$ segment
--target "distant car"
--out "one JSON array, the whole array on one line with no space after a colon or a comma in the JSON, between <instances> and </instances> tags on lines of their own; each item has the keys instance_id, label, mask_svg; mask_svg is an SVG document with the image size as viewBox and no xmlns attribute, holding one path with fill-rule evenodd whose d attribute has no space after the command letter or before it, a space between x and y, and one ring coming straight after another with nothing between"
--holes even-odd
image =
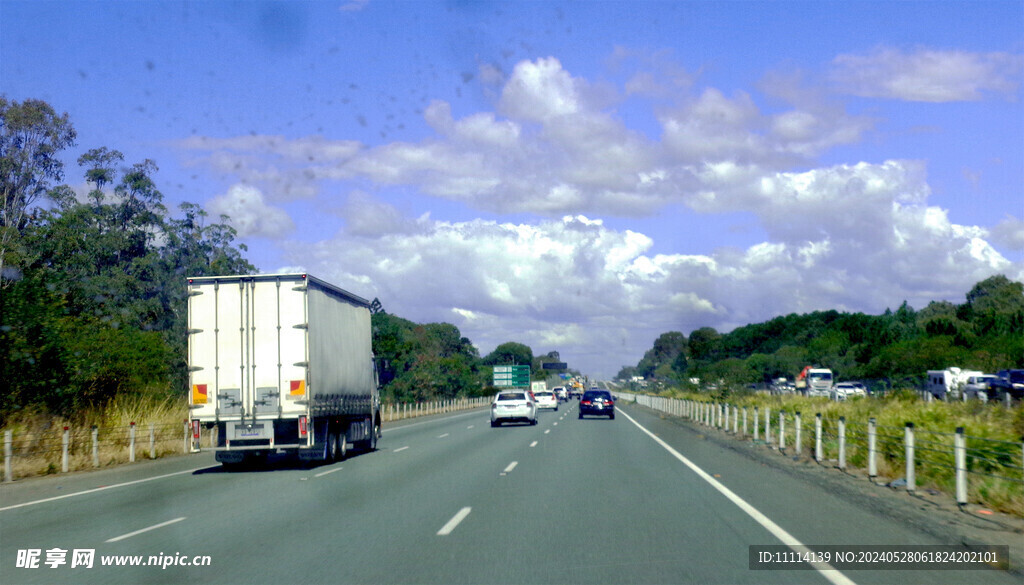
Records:
<instances>
[{"instance_id":1,"label":"distant car","mask_svg":"<svg viewBox=\"0 0 1024 585\"><path fill-rule=\"evenodd\" d=\"M506 422L526 422L532 425L537 425L537 406L528 391L523 390L519 391L505 391L497 393L491 406L491 426L496 427Z\"/></svg>"},{"instance_id":2,"label":"distant car","mask_svg":"<svg viewBox=\"0 0 1024 585\"><path fill-rule=\"evenodd\" d=\"M839 382L829 392L830 399L836 401L842 401L859 396L862 397L867 397L867 388L862 382Z\"/></svg>"},{"instance_id":3,"label":"distant car","mask_svg":"<svg viewBox=\"0 0 1024 585\"><path fill-rule=\"evenodd\" d=\"M582 396L580 401L578 418L583 419L585 415L589 415L608 416L610 420L615 418L614 405L614 399L610 392L602 390L588 390Z\"/></svg>"},{"instance_id":4,"label":"distant car","mask_svg":"<svg viewBox=\"0 0 1024 585\"><path fill-rule=\"evenodd\" d=\"M536 404L538 409L547 408L557 411L558 409L558 401L553 391L540 391L534 393Z\"/></svg>"},{"instance_id":5,"label":"distant car","mask_svg":"<svg viewBox=\"0 0 1024 585\"><path fill-rule=\"evenodd\" d=\"M568 401L569 397L568 390L564 387L560 386L554 388L553 391L556 397L560 401Z\"/></svg>"},{"instance_id":6,"label":"distant car","mask_svg":"<svg viewBox=\"0 0 1024 585\"><path fill-rule=\"evenodd\" d=\"M968 399L976 399L987 400L991 397L996 397L991 392L991 383L999 377L991 374L982 375L972 376L968 377L963 389L965 394Z\"/></svg>"}]
</instances>

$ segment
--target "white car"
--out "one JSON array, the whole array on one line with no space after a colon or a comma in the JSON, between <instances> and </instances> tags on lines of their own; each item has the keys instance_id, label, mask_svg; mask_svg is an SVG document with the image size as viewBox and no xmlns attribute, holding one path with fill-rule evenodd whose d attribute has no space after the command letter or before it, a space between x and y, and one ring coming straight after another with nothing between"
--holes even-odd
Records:
<instances>
[{"instance_id":1,"label":"white car","mask_svg":"<svg viewBox=\"0 0 1024 585\"><path fill-rule=\"evenodd\" d=\"M554 387L553 391L557 399L561 401L568 401L569 393L567 389L564 386Z\"/></svg>"},{"instance_id":2,"label":"white car","mask_svg":"<svg viewBox=\"0 0 1024 585\"><path fill-rule=\"evenodd\" d=\"M866 388L862 383L856 382L840 382L834 386L830 392L830 398L835 401L841 401L858 396L867 396Z\"/></svg>"},{"instance_id":3,"label":"white car","mask_svg":"<svg viewBox=\"0 0 1024 585\"><path fill-rule=\"evenodd\" d=\"M970 376L967 380L963 390L965 395L970 399L979 399L987 401L990 397L990 385L992 381L997 379L997 376L989 374L984 375Z\"/></svg>"},{"instance_id":4,"label":"white car","mask_svg":"<svg viewBox=\"0 0 1024 585\"><path fill-rule=\"evenodd\" d=\"M491 406L491 426L496 427L505 422L527 422L532 425L537 425L537 405L527 390L501 391L495 397Z\"/></svg>"},{"instance_id":5,"label":"white car","mask_svg":"<svg viewBox=\"0 0 1024 585\"><path fill-rule=\"evenodd\" d=\"M546 408L558 411L558 401L556 395L551 391L542 391L540 392L535 392L534 395L538 409Z\"/></svg>"}]
</instances>

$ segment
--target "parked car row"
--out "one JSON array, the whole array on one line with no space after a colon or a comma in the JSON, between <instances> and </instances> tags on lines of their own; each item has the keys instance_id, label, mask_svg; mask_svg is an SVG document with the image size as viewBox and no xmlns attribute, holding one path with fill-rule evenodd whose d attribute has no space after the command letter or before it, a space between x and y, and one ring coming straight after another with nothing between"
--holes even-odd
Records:
<instances>
[{"instance_id":1,"label":"parked car row","mask_svg":"<svg viewBox=\"0 0 1024 585\"><path fill-rule=\"evenodd\" d=\"M1015 400L1024 400L1024 369L1009 369L1000 371L994 375L984 374L976 376L968 380L964 387L964 392L969 397L974 396L983 400L995 399L1004 400L1007 396Z\"/></svg>"}]
</instances>

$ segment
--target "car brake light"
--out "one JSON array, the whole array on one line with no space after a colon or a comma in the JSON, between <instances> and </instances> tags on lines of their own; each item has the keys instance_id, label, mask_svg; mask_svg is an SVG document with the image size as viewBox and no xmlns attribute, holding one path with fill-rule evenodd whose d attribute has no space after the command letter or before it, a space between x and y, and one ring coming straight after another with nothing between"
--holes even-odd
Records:
<instances>
[{"instance_id":1,"label":"car brake light","mask_svg":"<svg viewBox=\"0 0 1024 585\"><path fill-rule=\"evenodd\" d=\"M591 403L591 401L587 400L581 401L581 404L584 405L590 405Z\"/></svg>"}]
</instances>

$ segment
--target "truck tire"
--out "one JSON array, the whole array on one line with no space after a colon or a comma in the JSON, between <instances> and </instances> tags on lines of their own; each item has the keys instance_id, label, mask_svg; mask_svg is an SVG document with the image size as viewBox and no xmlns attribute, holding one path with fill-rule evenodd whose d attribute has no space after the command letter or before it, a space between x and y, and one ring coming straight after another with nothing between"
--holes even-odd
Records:
<instances>
[{"instance_id":1,"label":"truck tire","mask_svg":"<svg viewBox=\"0 0 1024 585\"><path fill-rule=\"evenodd\" d=\"M328 433L327 444L327 451L325 461L330 462L339 461L339 442L337 433L333 431Z\"/></svg>"},{"instance_id":2,"label":"truck tire","mask_svg":"<svg viewBox=\"0 0 1024 585\"><path fill-rule=\"evenodd\" d=\"M367 443L367 452L374 452L377 448L377 443L381 433L381 429L380 424L378 421L380 419L375 419L371 432L371 436Z\"/></svg>"}]
</instances>

